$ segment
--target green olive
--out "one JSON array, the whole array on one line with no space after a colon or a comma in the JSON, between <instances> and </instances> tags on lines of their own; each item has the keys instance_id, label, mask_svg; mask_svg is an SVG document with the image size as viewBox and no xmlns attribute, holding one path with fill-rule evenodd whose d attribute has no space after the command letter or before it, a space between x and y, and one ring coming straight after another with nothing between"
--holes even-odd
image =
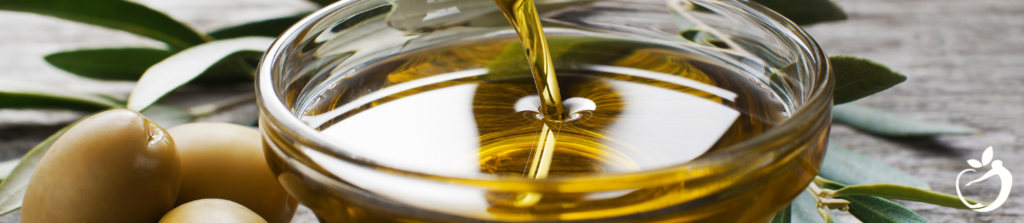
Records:
<instances>
[{"instance_id":1,"label":"green olive","mask_svg":"<svg viewBox=\"0 0 1024 223\"><path fill-rule=\"evenodd\" d=\"M234 201L250 209L272 223L286 223L291 221L298 203L283 188L276 180L269 168L264 154L259 131L247 127L225 123L192 123L174 127L168 130L175 140L181 159L182 180L177 205L204 198L218 198Z\"/></svg>"},{"instance_id":2,"label":"green olive","mask_svg":"<svg viewBox=\"0 0 1024 223\"><path fill-rule=\"evenodd\" d=\"M240 204L228 200L218 199L200 199L179 206L169 212L160 219L159 223L200 223L207 222L230 223L268 223L258 215Z\"/></svg>"},{"instance_id":3,"label":"green olive","mask_svg":"<svg viewBox=\"0 0 1024 223\"><path fill-rule=\"evenodd\" d=\"M179 158L173 141L164 129L136 112L123 109L116 109L97 114L82 121L70 129L53 144L40 161L29 182L22 207L21 222L43 222L52 223L75 222L154 222L174 207L181 177Z\"/></svg>"}]
</instances>

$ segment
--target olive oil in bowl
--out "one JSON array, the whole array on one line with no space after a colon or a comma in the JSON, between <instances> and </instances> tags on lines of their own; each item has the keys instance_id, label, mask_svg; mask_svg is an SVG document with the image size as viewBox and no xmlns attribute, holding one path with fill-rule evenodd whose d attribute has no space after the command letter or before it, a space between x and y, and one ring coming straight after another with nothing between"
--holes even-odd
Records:
<instances>
[{"instance_id":1,"label":"olive oil in bowl","mask_svg":"<svg viewBox=\"0 0 1024 223\"><path fill-rule=\"evenodd\" d=\"M477 40L423 49L371 65L326 89L302 112L304 121L353 155L379 166L446 177L476 179L515 178L540 179L629 173L653 170L687 163L705 154L758 135L787 117L788 112L772 93L743 75L683 49L625 40L584 37L553 37L550 42L557 53L553 59L566 116L556 120L546 117L540 110L543 104L530 71L523 63L521 46L515 39L506 37ZM551 219L580 220L654 210L690 201L681 185L638 188L628 191L584 193L485 191L436 200L431 194L444 194L446 189L434 191L411 182L370 177L350 183L382 196L396 198L419 208L429 209L467 206L451 214L486 219ZM331 157L311 151L313 160L344 180L353 171ZM382 184L409 188L414 191L391 191ZM537 155L546 150L548 161L539 165ZM374 219L390 219L390 216L370 216Z\"/></svg>"},{"instance_id":2,"label":"olive oil in bowl","mask_svg":"<svg viewBox=\"0 0 1024 223\"><path fill-rule=\"evenodd\" d=\"M268 162L280 184L326 222L765 222L800 193L820 167L828 128L832 86L825 57L805 34L784 21L749 19L750 11L719 10L727 16L673 14L662 0L569 0L547 1L515 0L477 1L455 0L354 0L337 3L308 18L278 40L261 63L258 83L261 107L261 125ZM742 2L693 0L710 9L748 9ZM717 27L725 29L682 36L684 26ZM685 23L694 18L712 18L704 23ZM538 18L536 8L545 10L545 20ZM512 26L496 23L505 17Z\"/></svg>"}]
</instances>

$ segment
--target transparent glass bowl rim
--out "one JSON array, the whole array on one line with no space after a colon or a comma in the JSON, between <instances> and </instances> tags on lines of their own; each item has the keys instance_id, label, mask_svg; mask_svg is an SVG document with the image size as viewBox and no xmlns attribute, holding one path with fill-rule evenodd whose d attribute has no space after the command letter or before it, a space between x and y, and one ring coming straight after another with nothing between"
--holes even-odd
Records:
<instances>
[{"instance_id":1,"label":"transparent glass bowl rim","mask_svg":"<svg viewBox=\"0 0 1024 223\"><path fill-rule=\"evenodd\" d=\"M765 7L754 3L742 3L732 0L718 0L719 3L730 4L745 11L758 18L757 22L790 35L776 35L790 38L799 48L798 53L810 63L809 68L816 81L806 87L812 89L811 93L789 118L759 135L728 147L728 152L716 154L686 163L657 169L626 173L602 174L565 178L551 178L539 180L516 178L461 178L442 176L408 170L376 166L377 170L393 174L426 179L444 180L449 182L478 185L492 185L496 182L504 183L502 188L512 188L524 186L533 187L546 185L556 187L564 187L566 183L583 183L590 184L622 182L626 179L648 179L656 181L669 181L682 177L679 173L687 170L749 161L734 159L746 150L733 148L752 147L799 130L801 125L815 120L815 116L829 114L819 114L807 108L818 107L825 103L831 106L832 82L831 69L826 55L809 35L789 20ZM286 106L278 95L273 76L275 72L274 66L281 59L291 55L282 55L301 37L311 34L308 29L324 22L338 22L336 21L323 21L327 16L347 6L363 0L340 0L305 17L278 37L264 55L257 70L256 88L261 114L274 121L275 128L287 137L307 146L312 145L326 147L334 151L338 151L317 131L303 122ZM359 160L346 154L334 154L358 165L368 166L374 163ZM769 23L764 21L774 21L778 24Z\"/></svg>"}]
</instances>

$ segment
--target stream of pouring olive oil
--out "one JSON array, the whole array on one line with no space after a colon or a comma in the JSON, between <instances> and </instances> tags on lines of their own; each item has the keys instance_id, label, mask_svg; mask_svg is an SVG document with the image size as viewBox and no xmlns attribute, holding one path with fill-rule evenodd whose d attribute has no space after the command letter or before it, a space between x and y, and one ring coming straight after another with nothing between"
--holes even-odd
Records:
<instances>
[{"instance_id":1,"label":"stream of pouring olive oil","mask_svg":"<svg viewBox=\"0 0 1024 223\"><path fill-rule=\"evenodd\" d=\"M326 222L463 222L582 221L598 219L602 222L728 222L758 220L743 216L763 216L776 210L757 206L744 207L745 212L722 213L748 204L759 195L788 185L796 176L782 176L766 181L748 182L752 187L729 200L710 203L700 200L719 190L717 182L737 179L721 179L687 182L635 178L617 183L628 189L607 190L607 185L529 187L528 181L565 179L567 185L576 177L634 173L680 165L756 136L787 118L790 113L773 93L739 72L679 47L623 39L571 36L545 36L533 0L495 0L519 36L499 36L429 46L360 68L360 80L336 83L302 111L304 122L334 139L354 156L381 169L414 172L425 178L482 185L489 190L395 178L331 160L330 156L311 150L311 159L343 181L369 192L365 194L333 194L323 191L295 196L348 197L340 201L328 199L309 205ZM524 179L526 183L504 185L487 179ZM674 207L682 207L691 211L675 211Z\"/></svg>"}]
</instances>

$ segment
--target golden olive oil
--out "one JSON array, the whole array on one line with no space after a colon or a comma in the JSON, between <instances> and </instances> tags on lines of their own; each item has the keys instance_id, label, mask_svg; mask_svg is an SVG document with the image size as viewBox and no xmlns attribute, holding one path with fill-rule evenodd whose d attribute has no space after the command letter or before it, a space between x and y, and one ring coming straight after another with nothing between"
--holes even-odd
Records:
<instances>
[{"instance_id":1,"label":"golden olive oil","mask_svg":"<svg viewBox=\"0 0 1024 223\"><path fill-rule=\"evenodd\" d=\"M494 0L514 28L524 49L524 53L529 63L541 102L540 112L546 118L553 120L563 120L564 112L558 84L550 52L535 5L532 0Z\"/></svg>"},{"instance_id":2,"label":"golden olive oil","mask_svg":"<svg viewBox=\"0 0 1024 223\"><path fill-rule=\"evenodd\" d=\"M588 31L552 19L553 28L546 39L533 0L494 0L517 33L482 26L453 26L402 33L357 26L357 22L344 22L360 33L376 32L426 40L403 42L401 48L382 51L343 51L338 55L322 55L314 67L285 71L317 74L285 80L292 87L312 83L285 93L294 114L319 133L311 139L296 137L265 116L261 122L269 164L284 187L315 212L322 223L381 222L765 222L795 197L818 171L828 130L828 109L800 125L772 132L769 140L750 141L791 116L794 103L789 92L766 79L773 71L746 64L759 59L733 55L707 47ZM429 13L458 13L461 6L449 0L426 1L447 8L429 12L423 20L438 18ZM366 53L385 55L368 61ZM366 37L358 43L373 43L374 38Z\"/></svg>"},{"instance_id":3,"label":"golden olive oil","mask_svg":"<svg viewBox=\"0 0 1024 223\"><path fill-rule=\"evenodd\" d=\"M684 48L619 39L555 36L549 39L552 65L546 77L558 77L546 83L559 83L552 94L561 96L564 117L554 120L544 114L545 99L538 95L537 83L518 40L507 35L428 47L373 63L329 86L298 112L302 119L358 159L383 168L414 172L446 178L468 179L539 178L558 179L646 171L680 165L762 133L789 116L789 112L771 91L753 78ZM402 208L380 210L372 205L359 205L358 196L349 195L351 204L331 202L310 205L327 222L416 222L561 221L614 218L649 213L667 222L705 220L700 214L665 211L680 205L693 205L693 199L708 195L701 182L666 184L641 178L623 185L649 185L627 190L601 191L589 188L492 190L449 189L433 184L366 174L318 152L311 152L311 159L340 179L377 196L390 199ZM807 178L803 173L763 183L748 193L762 193L782 186L794 177ZM741 214L711 219L728 220L747 219ZM754 206L750 210L764 216L773 206L761 210ZM707 210L705 215L723 214ZM308 195L334 197L341 195ZM637 222L621 219L616 222Z\"/></svg>"},{"instance_id":4,"label":"golden olive oil","mask_svg":"<svg viewBox=\"0 0 1024 223\"><path fill-rule=\"evenodd\" d=\"M504 15L515 29L530 66L540 103L538 110L542 121L541 129L535 136L527 170L524 177L531 179L543 179L547 177L550 171L558 134L567 115L583 115L581 114L566 114L563 105L551 55L536 8L532 0L495 0ZM512 199L515 207L526 207L536 205L543 197L539 194L534 192L518 193Z\"/></svg>"}]
</instances>

